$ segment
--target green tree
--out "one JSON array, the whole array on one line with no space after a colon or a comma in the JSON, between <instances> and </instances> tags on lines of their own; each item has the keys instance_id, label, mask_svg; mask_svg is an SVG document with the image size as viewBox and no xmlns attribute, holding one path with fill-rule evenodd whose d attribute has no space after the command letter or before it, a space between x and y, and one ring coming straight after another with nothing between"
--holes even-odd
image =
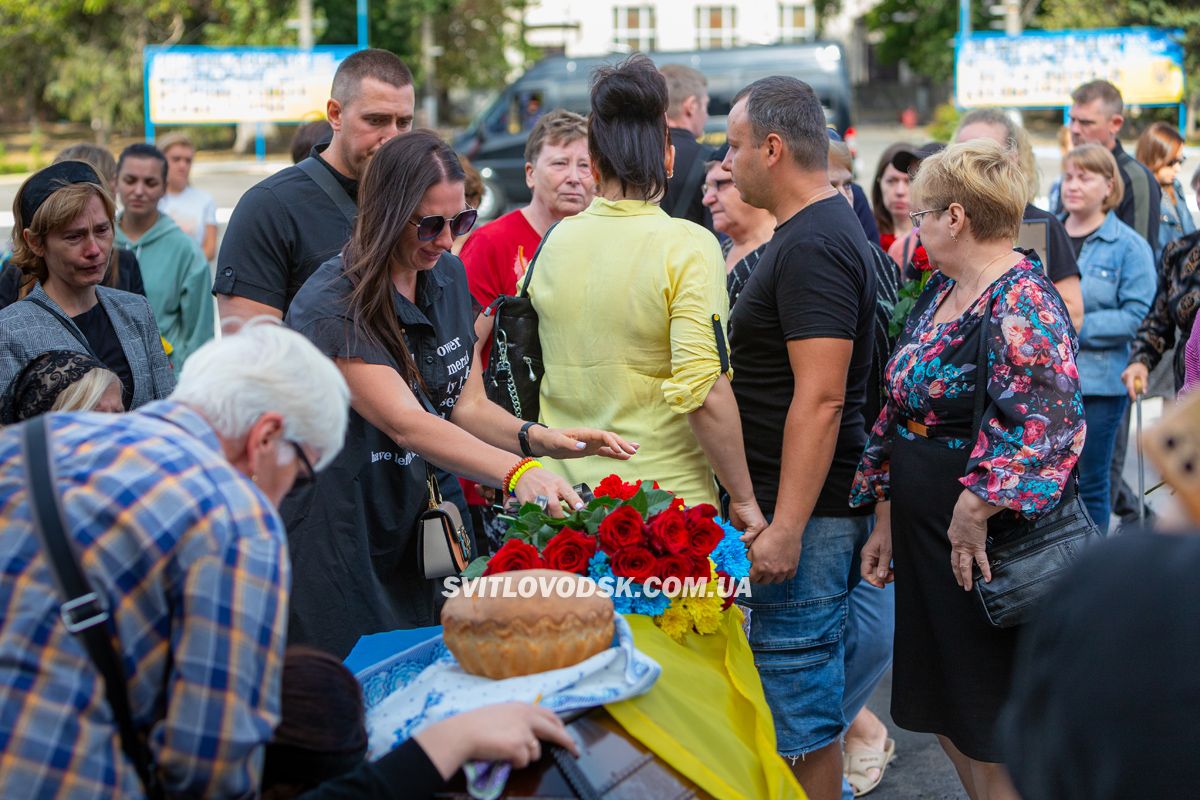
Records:
<instances>
[{"instance_id":1,"label":"green tree","mask_svg":"<svg viewBox=\"0 0 1200 800\"><path fill-rule=\"evenodd\" d=\"M917 73L938 81L952 80L954 58L953 41L958 29L958 4L947 0L884 0L866 15L869 30L881 33L882 38L877 47L877 55L886 63L896 63L902 60ZM977 28L986 28L989 20L985 6L988 0L975 0L972 4L972 23Z\"/></svg>"}]
</instances>

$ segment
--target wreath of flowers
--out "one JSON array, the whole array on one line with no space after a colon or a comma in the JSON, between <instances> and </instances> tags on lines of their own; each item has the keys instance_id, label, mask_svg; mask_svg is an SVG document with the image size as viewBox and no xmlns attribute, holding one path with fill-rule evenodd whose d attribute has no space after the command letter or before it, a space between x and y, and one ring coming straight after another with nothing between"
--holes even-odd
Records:
<instances>
[{"instance_id":1,"label":"wreath of flowers","mask_svg":"<svg viewBox=\"0 0 1200 800\"><path fill-rule=\"evenodd\" d=\"M548 568L615 582L621 579L630 590L614 593L613 600L617 613L647 615L678 642L689 632L716 633L722 613L733 603L735 586L749 574L750 565L740 532L718 517L717 510L709 503L686 508L683 500L649 480L630 484L613 474L602 480L586 507L564 518L553 518L536 504L525 504L512 520L503 545L493 556L476 559L462 575L469 578L525 569ZM645 591L646 582L653 577L659 587L680 585L676 591Z\"/></svg>"}]
</instances>

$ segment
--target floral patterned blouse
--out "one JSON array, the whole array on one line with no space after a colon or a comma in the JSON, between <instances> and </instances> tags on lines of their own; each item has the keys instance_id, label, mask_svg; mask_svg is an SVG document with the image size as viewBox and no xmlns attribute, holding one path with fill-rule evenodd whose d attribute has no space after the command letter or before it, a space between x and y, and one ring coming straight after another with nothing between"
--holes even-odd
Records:
<instances>
[{"instance_id":1,"label":"floral patterned blouse","mask_svg":"<svg viewBox=\"0 0 1200 800\"><path fill-rule=\"evenodd\" d=\"M931 279L924 293L933 295L920 314L911 315L885 372L887 398L869 438L852 487L851 506L889 498L889 463L893 436L916 438L903 424L906 419L946 430L956 427L969 430L972 402L976 384L975 364L980 346L976 334L989 335L987 395L980 427L960 483L990 505L1012 509L1028 517L1055 505L1083 447L1085 432L1084 413L1075 356L1078 344L1067 312L1049 280L1026 259L1001 276L958 318L945 323L933 323L934 312L955 283L938 271ZM938 439L949 448L966 449L971 442L961 438ZM986 329L979 330L987 311Z\"/></svg>"}]
</instances>

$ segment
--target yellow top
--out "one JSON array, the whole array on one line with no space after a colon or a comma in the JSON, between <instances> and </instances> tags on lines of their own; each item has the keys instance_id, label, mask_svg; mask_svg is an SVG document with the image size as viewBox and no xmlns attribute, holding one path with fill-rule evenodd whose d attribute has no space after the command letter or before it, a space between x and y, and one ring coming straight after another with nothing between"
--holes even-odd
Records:
<instances>
[{"instance_id":1,"label":"yellow top","mask_svg":"<svg viewBox=\"0 0 1200 800\"><path fill-rule=\"evenodd\" d=\"M635 200L610 201L597 197L585 211L558 224L545 242L530 283L530 296L537 312L545 372L540 391L540 421L552 427L588 426L611 430L642 447L628 464L599 458L558 461L549 466L575 483L587 482L593 489L605 475L616 472L628 481L655 480L691 505L716 502L715 477L685 415L699 408L722 371L721 352L727 353L725 322L728 315L726 272L718 241L710 232L688 221L671 218L655 204Z\"/></svg>"}]
</instances>

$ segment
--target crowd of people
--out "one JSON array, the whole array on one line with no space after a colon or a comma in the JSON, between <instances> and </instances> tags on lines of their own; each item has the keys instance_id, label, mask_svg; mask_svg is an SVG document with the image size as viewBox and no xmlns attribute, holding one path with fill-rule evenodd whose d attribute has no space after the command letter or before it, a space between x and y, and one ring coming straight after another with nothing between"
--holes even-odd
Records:
<instances>
[{"instance_id":1,"label":"crowd of people","mask_svg":"<svg viewBox=\"0 0 1200 800\"><path fill-rule=\"evenodd\" d=\"M422 564L417 521L436 495L460 507L472 553L494 551L503 535L502 497L543 504L554 514L583 507L582 488L619 469L670 488L690 504L713 503L742 532L752 566L746 633L774 719L777 748L813 799L863 796L882 782L896 744L866 701L890 669L894 723L937 736L971 800L1038 797L1054 778L1018 733L1038 724L1011 696L1045 677L1044 662L1022 651L1023 629L988 625L970 589L990 576L989 541L1079 495L1098 526L1138 514L1121 496L1129 401L1148 389L1150 371L1173 349L1177 390L1200 381L1200 343L1195 329L1200 243L1179 178L1184 140L1167 125L1150 126L1131 157L1116 138L1124 123L1120 92L1103 80L1082 85L1072 97L1070 143L1049 212L1035 207L1040 181L1028 134L1007 113L970 111L949 143L886 149L867 191L855 182L854 161L808 84L783 75L757 79L735 96L720 149L700 144L709 102L703 74L636 55L593 74L590 115L544 109L523 153L531 201L478 228L479 175L434 132L414 129L414 79L399 57L362 49L340 63L323 121L300 129L293 162L242 195L219 247L213 200L189 181L195 147L181 135L129 146L118 156L81 144L23 182L14 203L14 236L0 278L0 603L10 610L0 622L0 786L4 795L355 797L429 796L471 758L531 763L545 740L575 751L560 719L536 706L493 706L429 727L379 761L367 764L361 694L340 662L364 634L436 624L444 597ZM494 304L524 287L537 314L541 372L537 414L521 418L492 401L485 380ZM33 426L44 420L55 505L92 592L69 599L46 552L47 509L35 502ZM99 665L79 633L100 624L116 650L115 667ZM920 298L896 331L895 312L905 282L920 281ZM1036 248L1020 246L1026 226L1042 232Z\"/></svg>"}]
</instances>

